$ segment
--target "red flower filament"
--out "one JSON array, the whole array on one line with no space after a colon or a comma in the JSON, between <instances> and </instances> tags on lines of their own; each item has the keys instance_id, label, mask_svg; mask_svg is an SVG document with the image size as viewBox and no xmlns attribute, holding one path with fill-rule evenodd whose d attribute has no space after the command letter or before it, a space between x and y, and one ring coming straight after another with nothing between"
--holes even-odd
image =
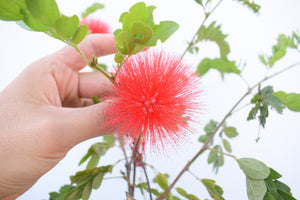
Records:
<instances>
[{"instance_id":1,"label":"red flower filament","mask_svg":"<svg viewBox=\"0 0 300 200\"><path fill-rule=\"evenodd\" d=\"M149 142L150 146L163 147L164 149L165 144L176 143L191 131L189 122L192 122L192 116L198 113L201 106L198 98L201 93L199 85L199 78L190 72L188 66L182 63L179 58L166 55L162 53L156 53L151 51L147 51L130 57L122 66L116 78L116 84L114 87L114 94L107 98L111 104L110 111L110 119L107 125L117 132L120 137L125 135L129 142L135 142L141 152L145 150L145 145Z\"/></svg>"},{"instance_id":2,"label":"red flower filament","mask_svg":"<svg viewBox=\"0 0 300 200\"><path fill-rule=\"evenodd\" d=\"M92 34L97 33L111 33L112 31L111 32L111 27L106 23L98 19L88 18L84 18L80 21L80 25L86 24L87 26L88 24L89 30Z\"/></svg>"}]
</instances>

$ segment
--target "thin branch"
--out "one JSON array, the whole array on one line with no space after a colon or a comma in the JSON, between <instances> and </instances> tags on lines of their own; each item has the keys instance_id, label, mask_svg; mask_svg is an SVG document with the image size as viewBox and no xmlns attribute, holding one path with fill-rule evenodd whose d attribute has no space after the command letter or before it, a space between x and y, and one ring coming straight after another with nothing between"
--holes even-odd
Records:
<instances>
[{"instance_id":1,"label":"thin branch","mask_svg":"<svg viewBox=\"0 0 300 200\"><path fill-rule=\"evenodd\" d=\"M160 197L159 197L155 200L163 200L164 198L171 190L180 178L185 172L189 170L189 168L194 161L205 151L209 148L208 145L212 140L216 134L217 132L223 125L227 119L227 118L231 116L233 112L236 108L252 91L254 89L260 84L284 72L298 65L300 65L300 62L298 62L286 68L265 78L258 82L252 87L239 99L225 116L215 129L207 140L196 154L184 167L179 173L172 183L169 186Z\"/></svg>"},{"instance_id":2,"label":"thin branch","mask_svg":"<svg viewBox=\"0 0 300 200\"><path fill-rule=\"evenodd\" d=\"M142 160L141 163L145 176L148 188L150 197L150 200L153 200L152 194L151 190L150 183L146 169L145 164Z\"/></svg>"},{"instance_id":3,"label":"thin branch","mask_svg":"<svg viewBox=\"0 0 300 200\"><path fill-rule=\"evenodd\" d=\"M207 20L208 18L220 4L223 0L220 0L216 5L211 11L207 13L206 11L205 13L205 17L202 22L198 29L194 35L192 39L187 48L186 48L181 56L181 60L183 58L190 48L194 46L196 43L196 41L195 40L201 28Z\"/></svg>"}]
</instances>

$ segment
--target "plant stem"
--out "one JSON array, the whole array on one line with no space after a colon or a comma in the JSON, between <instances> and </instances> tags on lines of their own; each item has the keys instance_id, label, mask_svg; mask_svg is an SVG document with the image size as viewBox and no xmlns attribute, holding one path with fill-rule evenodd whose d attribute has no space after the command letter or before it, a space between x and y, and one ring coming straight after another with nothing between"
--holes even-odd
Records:
<instances>
[{"instance_id":1,"label":"plant stem","mask_svg":"<svg viewBox=\"0 0 300 200\"><path fill-rule=\"evenodd\" d=\"M223 0L220 0L216 5L210 12L206 13L205 12L205 17L198 29L194 35L192 39L187 48L186 48L181 56L181 59L185 56L189 49L196 44L196 41L195 40L201 28L207 20L208 18L220 4Z\"/></svg>"},{"instance_id":2,"label":"plant stem","mask_svg":"<svg viewBox=\"0 0 300 200\"><path fill-rule=\"evenodd\" d=\"M150 197L150 200L153 200L152 194L151 190L150 183L146 169L145 164L142 160L141 163L145 176L148 188Z\"/></svg>"},{"instance_id":3,"label":"plant stem","mask_svg":"<svg viewBox=\"0 0 300 200\"><path fill-rule=\"evenodd\" d=\"M237 162L238 160L235 156L221 151L208 147L207 148L207 149L221 154L234 158Z\"/></svg>"},{"instance_id":4,"label":"plant stem","mask_svg":"<svg viewBox=\"0 0 300 200\"><path fill-rule=\"evenodd\" d=\"M227 118L231 116L233 112L236 108L257 86L266 81L298 65L300 65L300 62L298 62L294 64L289 66L286 68L263 79L250 88L248 90L235 104L224 117L222 120L215 129L207 140L203 145L200 150L196 153L194 157L188 162L187 163L174 180L164 192L161 196L156 199L157 200L163 200L164 198L171 190L180 178L185 172L189 170L189 168L194 161L206 150L209 148L208 145L212 140L216 134L219 129L220 129L227 119Z\"/></svg>"}]
</instances>

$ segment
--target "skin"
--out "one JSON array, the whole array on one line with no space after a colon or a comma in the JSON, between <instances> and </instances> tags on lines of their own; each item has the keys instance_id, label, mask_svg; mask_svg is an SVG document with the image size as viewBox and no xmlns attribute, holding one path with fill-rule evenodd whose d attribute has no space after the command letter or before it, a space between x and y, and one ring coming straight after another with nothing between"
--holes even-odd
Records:
<instances>
[{"instance_id":1,"label":"skin","mask_svg":"<svg viewBox=\"0 0 300 200\"><path fill-rule=\"evenodd\" d=\"M108 91L112 84L105 76L98 72L78 73L86 64L76 51L71 47L65 47L59 51L35 62L29 66L12 82L0 93L0 199L10 200L18 197L26 191L44 174L54 167L58 162L64 158L67 153L72 147L81 142L90 138L107 134L103 124L107 117L107 104L103 103L92 105L91 96L103 97ZM85 38L79 47L85 56L91 61L92 55L99 57L116 52L114 39L112 35L108 34L92 34Z\"/></svg>"}]
</instances>

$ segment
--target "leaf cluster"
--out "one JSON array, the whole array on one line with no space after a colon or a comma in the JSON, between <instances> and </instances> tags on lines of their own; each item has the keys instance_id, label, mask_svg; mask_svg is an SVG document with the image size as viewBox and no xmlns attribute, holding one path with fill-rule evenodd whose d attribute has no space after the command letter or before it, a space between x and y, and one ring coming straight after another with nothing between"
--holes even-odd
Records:
<instances>
[{"instance_id":1,"label":"leaf cluster","mask_svg":"<svg viewBox=\"0 0 300 200\"><path fill-rule=\"evenodd\" d=\"M197 67L197 69L196 73L200 76L202 76L206 74L210 69L214 69L219 71L223 77L224 73L231 73L240 74L240 70L236 67L236 65L235 61L229 61L227 57L230 51L230 48L228 42L224 39L228 36L224 34L223 34L221 30L221 26L219 25L217 26L215 21L208 25L209 26L202 25L199 30L197 35L197 39L194 44L201 42L202 41L210 41L214 42L218 45L220 53L220 58L210 59L212 58L204 58ZM194 51L198 52L198 47L193 46L195 45L190 45L189 51L193 53Z\"/></svg>"},{"instance_id":2,"label":"leaf cluster","mask_svg":"<svg viewBox=\"0 0 300 200\"><path fill-rule=\"evenodd\" d=\"M137 53L145 47L155 46L158 40L164 42L179 28L178 24L172 21L162 21L158 24L155 24L153 20L153 12L156 6L148 6L143 2L139 2L134 5L130 8L128 12L125 12L121 15L119 20L122 24L122 28L115 31L114 34L116 42L116 47L119 52L115 56L115 61L120 64L126 56L132 55Z\"/></svg>"},{"instance_id":3,"label":"leaf cluster","mask_svg":"<svg viewBox=\"0 0 300 200\"><path fill-rule=\"evenodd\" d=\"M272 55L268 56L269 55L262 55L264 54L259 55L259 58L260 60L264 65L269 67L272 68L276 62L283 58L286 55L287 51L288 48L295 49L297 49L299 45L300 41L300 36L296 32L292 32L294 33L290 36L284 35L285 34L280 34L277 40L277 44L272 47Z\"/></svg>"},{"instance_id":4,"label":"leaf cluster","mask_svg":"<svg viewBox=\"0 0 300 200\"><path fill-rule=\"evenodd\" d=\"M214 183L217 183L213 180L209 179L201 179L202 184L203 183L211 197L215 200L224 200L223 196L222 198L223 193L223 189L219 186Z\"/></svg>"},{"instance_id":5,"label":"leaf cluster","mask_svg":"<svg viewBox=\"0 0 300 200\"><path fill-rule=\"evenodd\" d=\"M64 42L69 43L76 45L80 43L88 33L88 29L87 25L83 25L79 27L79 20L78 16L74 15L70 17L61 14L58 8L57 4L55 0L4 0L0 2L0 19L7 21L16 21L18 25L28 30L42 32L44 32L51 36Z\"/></svg>"},{"instance_id":6,"label":"leaf cluster","mask_svg":"<svg viewBox=\"0 0 300 200\"><path fill-rule=\"evenodd\" d=\"M70 177L71 180L71 184L69 185L62 186L59 191L60 192L53 192L49 193L50 197L49 200L76 200L80 199L84 200L88 200L92 191L92 189L98 189L101 185L104 175L112 172L113 166L111 165L107 165L109 166L104 166L96 168L84 170L84 171L77 172L75 175Z\"/></svg>"},{"instance_id":7,"label":"leaf cluster","mask_svg":"<svg viewBox=\"0 0 300 200\"><path fill-rule=\"evenodd\" d=\"M106 135L104 136L103 137L104 142L99 142L92 145L88 150L88 151L82 159L80 160L79 165L83 164L83 163L89 159L89 161L86 167L86 169L92 169L96 167L97 167L98 164L101 156L104 156L109 149L114 146L115 140L114 136L112 135Z\"/></svg>"},{"instance_id":8,"label":"leaf cluster","mask_svg":"<svg viewBox=\"0 0 300 200\"><path fill-rule=\"evenodd\" d=\"M258 88L258 93L254 95L254 96L251 100L251 104L254 104L254 106L249 112L247 120L251 120L255 119L258 113L259 113L258 117L260 125L263 127L265 127L267 117L269 116L269 111L268 106L270 106L276 109L276 111L280 114L282 114L284 106L283 105L281 100L277 96L273 95L273 87L271 86L266 86L265 88L261 89L260 85Z\"/></svg>"}]
</instances>

